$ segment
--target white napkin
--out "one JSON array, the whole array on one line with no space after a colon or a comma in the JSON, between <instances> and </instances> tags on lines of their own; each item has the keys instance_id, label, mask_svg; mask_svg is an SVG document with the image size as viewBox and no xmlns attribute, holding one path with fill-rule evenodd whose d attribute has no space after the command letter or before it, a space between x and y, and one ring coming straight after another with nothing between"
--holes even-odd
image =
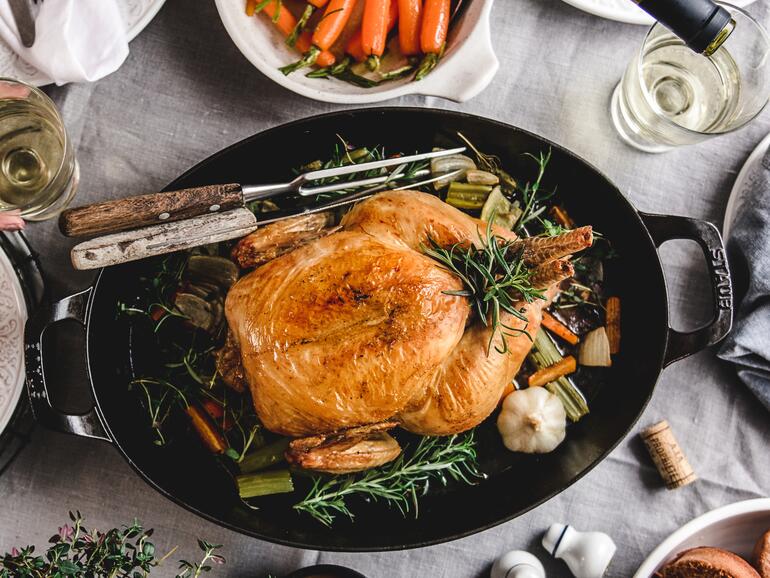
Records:
<instances>
[{"instance_id":1,"label":"white napkin","mask_svg":"<svg viewBox=\"0 0 770 578\"><path fill-rule=\"evenodd\" d=\"M70 82L95 81L115 71L123 62L128 54L125 24L115 0L44 0L38 3L39 12L35 20L36 28L35 44L29 48L22 46L8 1L0 0L0 37L24 60L45 74L59 86Z\"/></svg>"}]
</instances>

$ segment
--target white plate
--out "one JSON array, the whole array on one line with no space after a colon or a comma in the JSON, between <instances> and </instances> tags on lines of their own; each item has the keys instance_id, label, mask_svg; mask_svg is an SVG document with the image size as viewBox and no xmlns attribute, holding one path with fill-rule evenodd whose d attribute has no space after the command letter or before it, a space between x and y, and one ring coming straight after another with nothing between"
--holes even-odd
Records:
<instances>
[{"instance_id":1,"label":"white plate","mask_svg":"<svg viewBox=\"0 0 770 578\"><path fill-rule=\"evenodd\" d=\"M718 547L735 553L750 561L753 548L760 536L770 529L770 498L762 498L738 502L713 510L691 521L672 534L657 547L642 564L633 578L650 578L659 567L683 550L700 546Z\"/></svg>"},{"instance_id":2,"label":"white plate","mask_svg":"<svg viewBox=\"0 0 770 578\"><path fill-rule=\"evenodd\" d=\"M36 86L51 84L51 80L42 73L19 57L4 41L0 38L0 77L17 79ZM149 24L166 0L119 0L119 6L125 19L128 41L132 40Z\"/></svg>"},{"instance_id":3,"label":"white plate","mask_svg":"<svg viewBox=\"0 0 770 578\"><path fill-rule=\"evenodd\" d=\"M24 378L23 332L27 314L24 297L15 271L8 257L0 247L0 434L10 420L23 390Z\"/></svg>"},{"instance_id":4,"label":"white plate","mask_svg":"<svg viewBox=\"0 0 770 578\"><path fill-rule=\"evenodd\" d=\"M630 0L562 0L579 9L604 18L632 24L646 25L650 26L654 23L654 19L636 5ZM743 8L755 0L732 0L730 3Z\"/></svg>"},{"instance_id":5,"label":"white plate","mask_svg":"<svg viewBox=\"0 0 770 578\"><path fill-rule=\"evenodd\" d=\"M759 144L750 155L739 172L729 196L722 228L722 234L723 238L727 238L732 224L735 218L743 204L748 201L753 190L754 170L759 164L764 155L770 147L770 134L768 134Z\"/></svg>"}]
</instances>

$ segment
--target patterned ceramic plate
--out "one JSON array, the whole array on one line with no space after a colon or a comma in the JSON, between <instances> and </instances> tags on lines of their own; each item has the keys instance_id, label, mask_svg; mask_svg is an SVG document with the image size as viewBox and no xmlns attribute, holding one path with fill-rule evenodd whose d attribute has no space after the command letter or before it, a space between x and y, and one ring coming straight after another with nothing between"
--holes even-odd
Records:
<instances>
[{"instance_id":1,"label":"patterned ceramic plate","mask_svg":"<svg viewBox=\"0 0 770 578\"><path fill-rule=\"evenodd\" d=\"M0 249L0 432L2 432L11 418L23 390L24 376L23 333L27 312L23 293L15 270L4 250Z\"/></svg>"},{"instance_id":2,"label":"patterned ceramic plate","mask_svg":"<svg viewBox=\"0 0 770 578\"><path fill-rule=\"evenodd\" d=\"M652 25L654 21L648 14L639 8L630 0L563 0L573 6L584 11L609 19L627 23L645 25ZM730 0L730 3L740 7L745 7L754 0Z\"/></svg>"},{"instance_id":3,"label":"patterned ceramic plate","mask_svg":"<svg viewBox=\"0 0 770 578\"><path fill-rule=\"evenodd\" d=\"M52 83L45 75L19 57L4 41L0 38L0 77L5 77L18 79L36 86L42 86ZM126 24L128 40L135 38L149 23L164 4L165 0L120 0L119 4Z\"/></svg>"},{"instance_id":4,"label":"patterned ceramic plate","mask_svg":"<svg viewBox=\"0 0 770 578\"><path fill-rule=\"evenodd\" d=\"M722 234L724 238L728 237L733 222L745 203L751 200L751 196L755 191L755 180L760 177L759 171L763 170L761 163L764 156L770 147L770 134L763 139L750 155L737 176L729 197L725 212L722 230Z\"/></svg>"}]
</instances>

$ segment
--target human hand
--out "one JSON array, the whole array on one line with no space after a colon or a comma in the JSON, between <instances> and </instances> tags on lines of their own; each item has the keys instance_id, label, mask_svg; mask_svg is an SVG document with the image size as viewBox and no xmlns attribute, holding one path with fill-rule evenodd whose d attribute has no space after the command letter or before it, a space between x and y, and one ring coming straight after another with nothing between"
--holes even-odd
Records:
<instances>
[{"instance_id":1,"label":"human hand","mask_svg":"<svg viewBox=\"0 0 770 578\"><path fill-rule=\"evenodd\" d=\"M20 217L20 210L15 209L10 211L0 212L0 231L15 231L24 229L25 225L25 221Z\"/></svg>"}]
</instances>

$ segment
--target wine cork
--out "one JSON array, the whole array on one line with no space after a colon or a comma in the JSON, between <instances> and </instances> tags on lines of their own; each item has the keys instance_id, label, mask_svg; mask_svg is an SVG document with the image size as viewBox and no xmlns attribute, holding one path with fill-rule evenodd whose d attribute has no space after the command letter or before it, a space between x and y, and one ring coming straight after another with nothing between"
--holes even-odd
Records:
<instances>
[{"instance_id":1,"label":"wine cork","mask_svg":"<svg viewBox=\"0 0 770 578\"><path fill-rule=\"evenodd\" d=\"M689 484L695 481L697 477L675 438L668 422L664 420L642 430L641 436L657 469L664 481L667 489L675 489Z\"/></svg>"}]
</instances>

